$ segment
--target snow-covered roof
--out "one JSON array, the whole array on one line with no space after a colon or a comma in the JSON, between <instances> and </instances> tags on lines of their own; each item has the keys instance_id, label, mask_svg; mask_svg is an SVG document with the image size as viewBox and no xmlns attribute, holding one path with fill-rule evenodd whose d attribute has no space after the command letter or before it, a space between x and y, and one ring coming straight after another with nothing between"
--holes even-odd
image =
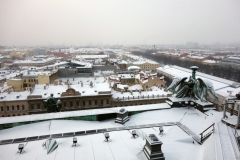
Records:
<instances>
[{"instance_id":1,"label":"snow-covered roof","mask_svg":"<svg viewBox=\"0 0 240 160\"><path fill-rule=\"evenodd\" d=\"M141 68L137 66L130 66L129 65L128 70L139 70Z\"/></svg>"},{"instance_id":2,"label":"snow-covered roof","mask_svg":"<svg viewBox=\"0 0 240 160\"><path fill-rule=\"evenodd\" d=\"M206 58L206 56L194 55L191 55L187 56L188 58L195 59L202 59Z\"/></svg>"},{"instance_id":3,"label":"snow-covered roof","mask_svg":"<svg viewBox=\"0 0 240 160\"><path fill-rule=\"evenodd\" d=\"M110 56L108 55L94 55L88 54L90 55L76 55L76 58L81 58L88 59L86 58L95 59L103 58L107 58Z\"/></svg>"},{"instance_id":4,"label":"snow-covered roof","mask_svg":"<svg viewBox=\"0 0 240 160\"><path fill-rule=\"evenodd\" d=\"M144 91L138 92L140 91L138 90L142 90L142 86L138 84L136 85L131 86L118 84L119 88L124 89L124 87L128 87L128 90L137 90L139 91L133 92L120 92L112 89L112 95L113 99L117 99L123 101L127 100L148 99L153 99L166 98L168 94L171 94L171 92L167 92L162 89L159 88L155 86L151 87L152 91L148 90L149 91Z\"/></svg>"},{"instance_id":5,"label":"snow-covered roof","mask_svg":"<svg viewBox=\"0 0 240 160\"><path fill-rule=\"evenodd\" d=\"M135 64L143 64L147 63L152 64L157 64L159 63L152 61L149 60L145 61L137 61L132 63Z\"/></svg>"},{"instance_id":6,"label":"snow-covered roof","mask_svg":"<svg viewBox=\"0 0 240 160\"><path fill-rule=\"evenodd\" d=\"M30 92L29 91L13 92L12 91L8 93L9 92L6 92L0 93L0 101L6 101L21 100L26 100L28 95L30 95Z\"/></svg>"},{"instance_id":7,"label":"snow-covered roof","mask_svg":"<svg viewBox=\"0 0 240 160\"><path fill-rule=\"evenodd\" d=\"M36 57L36 58L29 59L25 60L17 60L12 63L16 64L27 63L29 64L40 63L44 63L52 61L56 59L55 57L41 58Z\"/></svg>"},{"instance_id":8,"label":"snow-covered roof","mask_svg":"<svg viewBox=\"0 0 240 160\"><path fill-rule=\"evenodd\" d=\"M58 147L56 150L49 154L41 147L45 139L25 143L24 154L17 154L18 144L0 145L0 155L1 159L46 159L44 160L53 159L75 159L100 160L111 159L120 160L124 159L139 160L147 160L147 159L142 150L142 149L146 142L144 137L145 135L154 134L159 138L162 143L162 149L165 159L180 160L209 160L215 159L220 155L229 156L233 155L226 155L222 153L224 151L220 148L225 148L226 152L232 149L231 146L223 146L222 139L218 137L224 136L225 133L219 132L216 126L217 131L205 141L203 145L194 144L192 138L178 126L175 125L171 126L163 126L164 132L163 136L159 135L159 128L155 127L136 129L139 138L133 139L131 134L132 130L113 131L109 133L111 141L104 143L104 136L102 133L89 135L77 136L79 147L72 147L72 137L66 138L59 138L55 140L58 142ZM193 132L198 134L205 129L212 123L221 123L219 116L223 115L215 111L211 111L208 116L192 108L174 108L164 110L150 111L141 113L131 116L130 120L123 125L114 123L114 119L100 122L79 121L73 120L56 120L46 121L24 125L0 131L1 139L11 139L23 137L29 137L33 136L55 134L91 130L102 128L106 128L121 127L135 125L154 124L158 123L177 122L179 121ZM60 113L49 113L44 117L51 116L53 114L58 114ZM19 117L7 117L17 119L23 117L29 117L27 116L23 116Z\"/></svg>"},{"instance_id":9,"label":"snow-covered roof","mask_svg":"<svg viewBox=\"0 0 240 160\"><path fill-rule=\"evenodd\" d=\"M50 96L51 93L53 93L56 98L60 97L63 91L65 93L68 88L71 88L81 93L81 96L98 95L99 95L99 92L111 92L111 87L110 89L109 84L105 79L104 81L104 77L96 77L96 80L92 77L87 78L83 77L79 77L81 78L74 78L74 82L72 78L60 78L56 80L62 80L62 84L57 85L53 85L51 84L46 86L46 89L44 89L45 84L39 84L35 85L35 87L31 95L40 95L43 97L41 98L46 98ZM70 85L69 86L64 84L64 83L68 81ZM90 82L92 81L93 83L93 87L90 87ZM81 81L83 84L83 86L81 86Z\"/></svg>"},{"instance_id":10,"label":"snow-covered roof","mask_svg":"<svg viewBox=\"0 0 240 160\"><path fill-rule=\"evenodd\" d=\"M203 63L218 63L214 60L204 60Z\"/></svg>"}]
</instances>

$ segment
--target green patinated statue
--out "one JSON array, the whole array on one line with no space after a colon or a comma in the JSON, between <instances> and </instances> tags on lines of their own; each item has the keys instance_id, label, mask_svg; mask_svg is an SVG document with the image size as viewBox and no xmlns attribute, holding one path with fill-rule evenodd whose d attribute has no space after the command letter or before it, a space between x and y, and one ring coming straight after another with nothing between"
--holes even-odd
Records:
<instances>
[{"instance_id":1,"label":"green patinated statue","mask_svg":"<svg viewBox=\"0 0 240 160\"><path fill-rule=\"evenodd\" d=\"M45 100L43 100L43 102L46 109L47 107L47 111L50 113L51 112L60 112L62 105L60 100L56 100L53 96L53 94L49 94L51 95Z\"/></svg>"},{"instance_id":2,"label":"green patinated statue","mask_svg":"<svg viewBox=\"0 0 240 160\"><path fill-rule=\"evenodd\" d=\"M188 97L192 98L196 100L207 101L208 93L208 92L210 93L217 99L212 83L208 80L199 78L196 79L196 70L199 68L195 66L192 66L191 68L192 72L192 76L189 77L189 79L187 77L182 78L176 77L173 80L171 84L167 89L168 90L172 91L176 98L181 98ZM187 81L186 81L187 79L189 80Z\"/></svg>"}]
</instances>

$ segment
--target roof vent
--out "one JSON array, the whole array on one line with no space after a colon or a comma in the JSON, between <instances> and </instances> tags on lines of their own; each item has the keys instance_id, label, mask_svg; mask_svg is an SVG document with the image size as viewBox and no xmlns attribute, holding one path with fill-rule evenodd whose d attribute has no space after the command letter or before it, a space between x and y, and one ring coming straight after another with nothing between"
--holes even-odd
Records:
<instances>
[{"instance_id":1,"label":"roof vent","mask_svg":"<svg viewBox=\"0 0 240 160\"><path fill-rule=\"evenodd\" d=\"M233 83L232 82L231 87L236 88L240 87L240 83Z\"/></svg>"}]
</instances>

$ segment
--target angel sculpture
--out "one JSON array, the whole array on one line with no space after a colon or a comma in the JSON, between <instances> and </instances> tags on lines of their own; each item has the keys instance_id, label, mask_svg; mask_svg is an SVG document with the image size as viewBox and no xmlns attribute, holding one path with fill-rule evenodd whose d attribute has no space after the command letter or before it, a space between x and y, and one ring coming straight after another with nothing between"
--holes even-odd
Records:
<instances>
[{"instance_id":1,"label":"angel sculpture","mask_svg":"<svg viewBox=\"0 0 240 160\"><path fill-rule=\"evenodd\" d=\"M204 80L200 78L195 79L195 74L198 67L194 66L191 67L192 71L192 76L190 76L188 81L186 81L187 79L187 77L182 78L176 77L173 80L171 84L167 89L168 90L173 92L174 95L175 93L175 97L180 98L188 97L198 100L198 99L204 102L207 102L208 92L211 93L217 100L217 97L212 84L209 80Z\"/></svg>"}]
</instances>

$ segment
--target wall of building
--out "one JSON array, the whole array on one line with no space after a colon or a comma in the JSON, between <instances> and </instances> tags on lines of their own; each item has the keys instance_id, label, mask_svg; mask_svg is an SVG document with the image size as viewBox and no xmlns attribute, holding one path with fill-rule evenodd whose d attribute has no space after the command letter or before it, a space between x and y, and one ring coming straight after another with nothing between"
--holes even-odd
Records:
<instances>
[{"instance_id":1,"label":"wall of building","mask_svg":"<svg viewBox=\"0 0 240 160\"><path fill-rule=\"evenodd\" d=\"M93 66L92 70L95 71L100 71L98 70L105 71L111 70L112 71L113 69L116 74L116 66L110 65L106 65L104 66Z\"/></svg>"},{"instance_id":2,"label":"wall of building","mask_svg":"<svg viewBox=\"0 0 240 160\"><path fill-rule=\"evenodd\" d=\"M1 101L0 104L0 117L10 117L15 116L28 115L28 101L26 100L15 100L13 101Z\"/></svg>"},{"instance_id":3,"label":"wall of building","mask_svg":"<svg viewBox=\"0 0 240 160\"><path fill-rule=\"evenodd\" d=\"M61 77L81 77L92 76L92 73L78 73L78 70L75 68L59 68L58 71L58 76Z\"/></svg>"},{"instance_id":4,"label":"wall of building","mask_svg":"<svg viewBox=\"0 0 240 160\"><path fill-rule=\"evenodd\" d=\"M50 83L50 79L49 75L44 74L42 75L38 75L37 80L38 78L38 84L49 84Z\"/></svg>"},{"instance_id":5,"label":"wall of building","mask_svg":"<svg viewBox=\"0 0 240 160\"><path fill-rule=\"evenodd\" d=\"M7 79L7 84L12 85L12 86L14 90L23 91L24 90L23 81L22 79Z\"/></svg>"},{"instance_id":6,"label":"wall of building","mask_svg":"<svg viewBox=\"0 0 240 160\"><path fill-rule=\"evenodd\" d=\"M37 77L36 76L30 77L32 76L27 76L22 78L23 80L23 84L24 90L29 90L27 89L32 88L36 85L34 84L37 84Z\"/></svg>"},{"instance_id":7,"label":"wall of building","mask_svg":"<svg viewBox=\"0 0 240 160\"><path fill-rule=\"evenodd\" d=\"M134 63L130 65L128 65L128 67L132 65L137 66L141 68L141 70L150 70L155 71L157 70L155 69L160 67L160 65L158 62L157 64L153 63L145 62L146 63L137 64L139 63Z\"/></svg>"}]
</instances>

